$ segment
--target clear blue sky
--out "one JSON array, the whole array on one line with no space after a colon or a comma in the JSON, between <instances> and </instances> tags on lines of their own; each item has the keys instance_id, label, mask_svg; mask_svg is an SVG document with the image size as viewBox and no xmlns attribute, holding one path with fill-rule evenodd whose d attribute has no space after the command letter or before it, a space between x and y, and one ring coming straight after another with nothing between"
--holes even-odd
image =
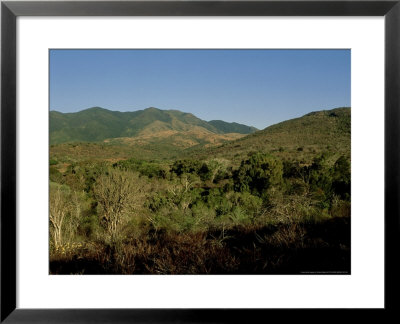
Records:
<instances>
[{"instance_id":1,"label":"clear blue sky","mask_svg":"<svg viewBox=\"0 0 400 324\"><path fill-rule=\"evenodd\" d=\"M269 125L292 118L298 117L312 111L351 105L351 50L50 50L50 109L65 112L74 112L96 106L119 111L133 111L153 107L164 109L176 109L193 114L204 120L218 119L246 124L262 129Z\"/></svg>"}]
</instances>

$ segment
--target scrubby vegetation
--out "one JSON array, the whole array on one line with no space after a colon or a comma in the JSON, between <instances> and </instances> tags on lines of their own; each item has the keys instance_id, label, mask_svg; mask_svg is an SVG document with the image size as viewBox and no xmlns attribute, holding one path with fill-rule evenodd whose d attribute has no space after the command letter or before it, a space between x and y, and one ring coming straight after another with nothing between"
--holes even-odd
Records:
<instances>
[{"instance_id":1,"label":"scrubby vegetation","mask_svg":"<svg viewBox=\"0 0 400 324\"><path fill-rule=\"evenodd\" d=\"M170 165L133 159L113 163L78 163L72 165L62 174L51 165L50 187L51 272L56 273L240 273L318 271L349 271L350 162L341 156L332 166L326 163L327 157L323 154L316 157L310 166L290 161L284 161L265 153L251 154L237 169L232 168L228 161L215 159L207 161L179 160Z\"/></svg>"},{"instance_id":2,"label":"scrubby vegetation","mask_svg":"<svg viewBox=\"0 0 400 324\"><path fill-rule=\"evenodd\" d=\"M51 154L50 167L50 273L55 274L92 274L96 273L117 274L222 274L336 272L350 273L350 213L351 209L350 134L346 127L344 131L348 140L344 150L331 149L337 142L328 143L319 137L313 139L314 151L280 149L280 143L271 148L267 145L254 151L254 146L247 152L233 150L234 142L222 153L226 145L216 149L215 154L181 153L178 157L165 160L134 155L128 158L72 158L58 154ZM306 126L298 132L309 132Z\"/></svg>"}]
</instances>

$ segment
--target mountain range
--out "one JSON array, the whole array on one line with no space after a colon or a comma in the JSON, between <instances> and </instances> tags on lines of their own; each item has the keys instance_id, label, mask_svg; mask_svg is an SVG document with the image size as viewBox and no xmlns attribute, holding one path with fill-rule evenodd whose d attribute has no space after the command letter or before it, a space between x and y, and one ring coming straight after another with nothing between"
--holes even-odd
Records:
<instances>
[{"instance_id":1,"label":"mountain range","mask_svg":"<svg viewBox=\"0 0 400 324\"><path fill-rule=\"evenodd\" d=\"M207 141L220 143L229 140L236 139L244 135L250 134L256 132L257 128L237 123L231 123L220 120L205 121L189 113L182 112L178 110L163 110L152 107L142 110L130 112L125 112L113 111L98 107L94 107L74 113L63 113L56 111L50 111L49 121L50 127L50 144L57 144L71 142L99 142L107 140L118 139L121 141L131 142L133 140L162 138L174 136L183 139L183 137L191 142L188 146L192 146L197 141L202 142Z\"/></svg>"},{"instance_id":2,"label":"mountain range","mask_svg":"<svg viewBox=\"0 0 400 324\"><path fill-rule=\"evenodd\" d=\"M100 108L92 108L79 112L66 114L54 111L50 112L50 146L51 155L59 160L72 161L93 159L116 161L132 157L148 159L161 159L190 158L202 160L212 158L223 158L239 164L249 153L259 151L272 153L285 159L297 159L306 162L312 160L318 152L332 152L332 159L344 155L350 158L351 132L351 107L343 107L312 112L300 117L284 121L261 130L249 126L221 121L204 121L190 114L174 110L163 110L152 108L134 112L121 113Z\"/></svg>"}]
</instances>

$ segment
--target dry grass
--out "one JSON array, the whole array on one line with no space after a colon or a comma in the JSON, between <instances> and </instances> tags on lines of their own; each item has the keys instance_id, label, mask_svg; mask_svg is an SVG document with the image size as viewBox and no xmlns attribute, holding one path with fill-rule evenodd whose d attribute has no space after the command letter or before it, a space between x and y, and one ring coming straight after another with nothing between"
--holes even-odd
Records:
<instances>
[{"instance_id":1,"label":"dry grass","mask_svg":"<svg viewBox=\"0 0 400 324\"><path fill-rule=\"evenodd\" d=\"M100 241L77 248L65 254L55 253L51 255L50 269L52 274L228 274L299 273L309 271L339 271L350 272L350 220L346 217L341 217L315 224L295 223L272 225L260 227L236 228L193 233L177 233L151 230L137 237L107 244Z\"/></svg>"}]
</instances>

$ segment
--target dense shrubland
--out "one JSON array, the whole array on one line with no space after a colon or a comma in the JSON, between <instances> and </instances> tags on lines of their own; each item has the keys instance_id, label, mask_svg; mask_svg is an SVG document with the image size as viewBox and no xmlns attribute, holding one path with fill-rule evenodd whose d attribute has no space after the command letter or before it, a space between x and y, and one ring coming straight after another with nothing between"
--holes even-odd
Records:
<instances>
[{"instance_id":1,"label":"dense shrubland","mask_svg":"<svg viewBox=\"0 0 400 324\"><path fill-rule=\"evenodd\" d=\"M225 158L213 158L200 160L184 159L168 162L134 159L121 160L117 162L85 161L70 163L62 166L54 157L50 162L50 273L297 273L303 271L350 271L349 259L350 235L350 160L344 155L338 157L331 153L320 153L307 162L260 152L251 152L238 165Z\"/></svg>"}]
</instances>

